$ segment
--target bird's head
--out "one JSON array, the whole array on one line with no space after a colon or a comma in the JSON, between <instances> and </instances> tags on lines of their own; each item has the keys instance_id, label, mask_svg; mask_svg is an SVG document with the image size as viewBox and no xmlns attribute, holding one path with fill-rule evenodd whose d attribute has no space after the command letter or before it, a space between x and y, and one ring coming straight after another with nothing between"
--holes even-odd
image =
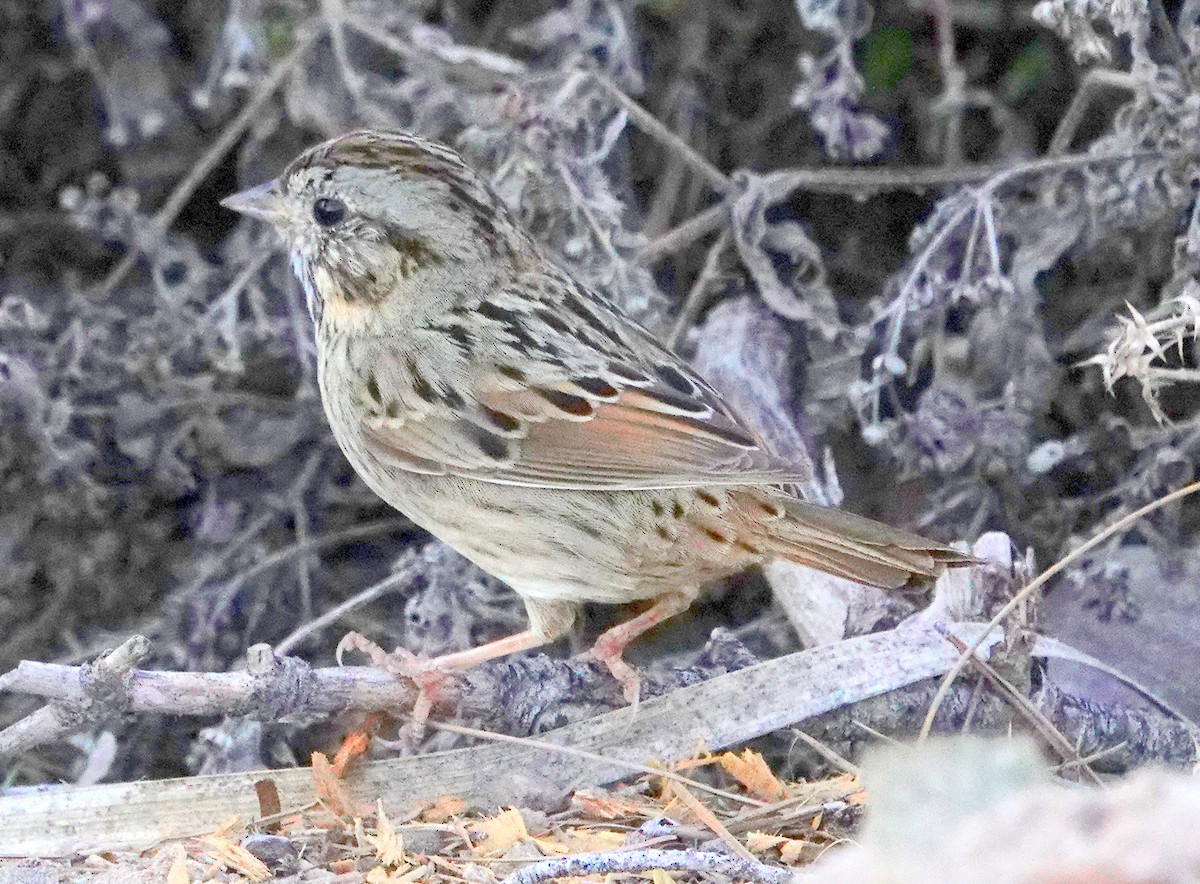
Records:
<instances>
[{"instance_id":1,"label":"bird's head","mask_svg":"<svg viewBox=\"0 0 1200 884\"><path fill-rule=\"evenodd\" d=\"M293 160L278 178L222 200L224 207L272 223L289 246L295 269L306 289L314 321L330 310L348 316L399 299L418 297L431 281L441 287L453 275L468 277L514 261L528 243L486 182L452 149L410 134L359 130L312 147Z\"/></svg>"}]
</instances>

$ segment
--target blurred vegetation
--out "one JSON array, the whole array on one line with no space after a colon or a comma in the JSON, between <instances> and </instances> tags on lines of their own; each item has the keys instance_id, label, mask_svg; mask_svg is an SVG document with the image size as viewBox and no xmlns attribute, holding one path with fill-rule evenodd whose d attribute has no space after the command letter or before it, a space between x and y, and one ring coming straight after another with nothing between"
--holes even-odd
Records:
<instances>
[{"instance_id":1,"label":"blurred vegetation","mask_svg":"<svg viewBox=\"0 0 1200 884\"><path fill-rule=\"evenodd\" d=\"M560 260L665 335L683 314L677 343L687 353L704 341L707 312L718 302L753 310L755 336L782 335L788 368L749 400L788 403L784 416L825 471L820 486L847 506L951 540L998 528L1048 561L1102 525L1194 477L1200 429L1195 343L1200 230L1193 186L1200 157L1200 37L1191 0L1166 18L1157 2L916 0L870 5L863 0L473 2L469 0L229 0L224 4L135 0L0 1L0 671L24 657L80 661L138 630L153 637L157 666L227 669L255 642L278 642L331 606L384 577L394 559L425 538L372 496L337 452L318 404L310 326L285 256L268 232L219 208L220 197L273 175L304 146L356 126L408 128L460 147ZM145 721L121 732L112 779L179 773L197 724ZM1197 556L1195 506L1169 507L1110 543L1152 546L1166 567ZM441 579L434 566L341 622L385 642L405 639L404 604ZM87 742L22 761L17 780L73 778ZM718 203L717 219L695 240L663 236ZM336 633L295 649L328 660ZM1099 555L1077 573L1111 583ZM5 699L5 724L29 708ZM631 114L630 98L662 126ZM855 182L855 166L881 177Z\"/></svg>"}]
</instances>

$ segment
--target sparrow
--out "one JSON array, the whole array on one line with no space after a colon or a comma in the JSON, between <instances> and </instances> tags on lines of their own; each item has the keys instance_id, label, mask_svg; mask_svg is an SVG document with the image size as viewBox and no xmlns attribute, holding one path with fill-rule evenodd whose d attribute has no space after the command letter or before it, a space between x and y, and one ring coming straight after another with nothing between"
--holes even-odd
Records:
<instances>
[{"instance_id":1,"label":"sparrow","mask_svg":"<svg viewBox=\"0 0 1200 884\"><path fill-rule=\"evenodd\" d=\"M590 653L609 667L630 702L636 702L639 676L622 658L631 640L692 604L703 586L754 564L784 559L876 587L898 588L975 560L953 548L851 513L803 501L786 490L799 477L696 371L600 293L581 282L536 243L486 181L454 149L409 133L357 130L305 150L274 180L227 198L222 205L273 225L285 240L315 328L320 396L337 444L368 486L386 502L512 588L524 601L530 627L509 637L426 661L407 672L448 672L554 641L569 631L583 603L645 603L645 610L602 633Z\"/></svg>"}]
</instances>

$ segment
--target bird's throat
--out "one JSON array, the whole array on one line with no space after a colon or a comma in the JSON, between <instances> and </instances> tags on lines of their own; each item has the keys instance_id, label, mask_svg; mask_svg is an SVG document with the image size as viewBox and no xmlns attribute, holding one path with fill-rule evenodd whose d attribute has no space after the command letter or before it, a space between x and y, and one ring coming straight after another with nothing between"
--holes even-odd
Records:
<instances>
[{"instance_id":1,"label":"bird's throat","mask_svg":"<svg viewBox=\"0 0 1200 884\"><path fill-rule=\"evenodd\" d=\"M310 308L318 325L330 325L341 334L352 334L362 331L372 319L372 314L376 307L375 303L348 294L349 290L336 279L328 270L318 265L312 269L311 284L314 290L310 295L310 306L314 299L318 304L315 311Z\"/></svg>"}]
</instances>

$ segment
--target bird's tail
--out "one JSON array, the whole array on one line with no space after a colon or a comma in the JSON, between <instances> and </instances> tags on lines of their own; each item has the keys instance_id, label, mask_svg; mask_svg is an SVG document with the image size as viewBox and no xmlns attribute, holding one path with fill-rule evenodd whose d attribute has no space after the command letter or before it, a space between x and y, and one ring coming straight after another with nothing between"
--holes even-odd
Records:
<instances>
[{"instance_id":1,"label":"bird's tail","mask_svg":"<svg viewBox=\"0 0 1200 884\"><path fill-rule=\"evenodd\" d=\"M886 589L895 589L939 575L945 568L968 565L978 561L970 555L912 533L893 528L882 523L833 508L813 504L793 498L773 498L785 511L783 517L767 523L766 553L841 577Z\"/></svg>"}]
</instances>

